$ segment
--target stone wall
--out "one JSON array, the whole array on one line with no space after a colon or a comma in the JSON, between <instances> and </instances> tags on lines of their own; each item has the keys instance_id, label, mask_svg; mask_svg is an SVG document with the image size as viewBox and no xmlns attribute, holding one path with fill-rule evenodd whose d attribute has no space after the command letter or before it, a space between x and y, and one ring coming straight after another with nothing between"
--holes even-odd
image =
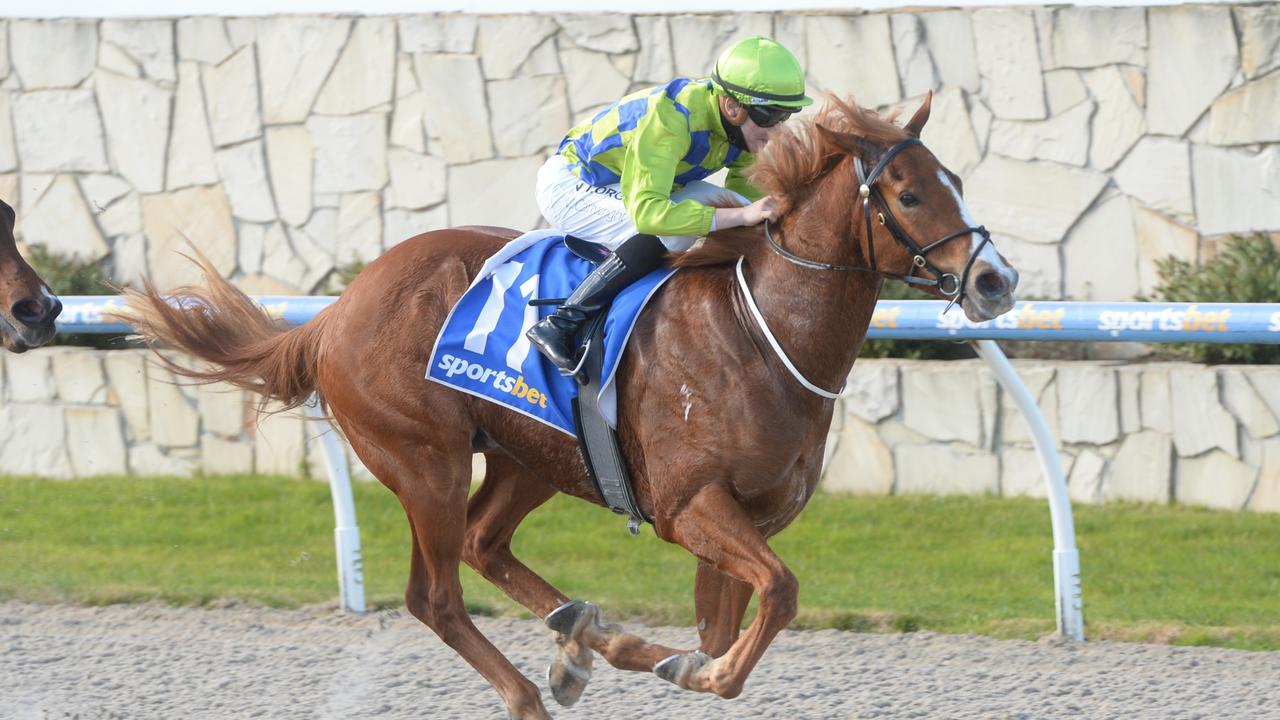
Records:
<instances>
[{"instance_id":1,"label":"stone wall","mask_svg":"<svg viewBox=\"0 0 1280 720\"><path fill-rule=\"evenodd\" d=\"M1101 362L1016 362L1015 367L1037 402L1058 445L1072 501L1090 503L1118 500L1165 504L1170 502L1233 510L1280 512L1280 368L1265 366L1205 366L1183 363L1132 365ZM872 494L973 494L1044 497L1047 491L1028 428L1015 404L981 360L938 362L863 359L856 364L830 430L825 488L830 491Z\"/></svg>"},{"instance_id":2,"label":"stone wall","mask_svg":"<svg viewBox=\"0 0 1280 720\"><path fill-rule=\"evenodd\" d=\"M1059 443L1072 498L1078 502L1130 501L1203 505L1223 509L1280 512L1280 367L1206 367L1189 364L1017 363ZM54 347L0 358L0 473L65 478L104 474L173 475L244 473L326 476L318 439L320 431L293 412L255 420L256 396L224 386L182 386L143 350L101 351ZM947 362L864 360L857 363L832 423L823 487L829 491L874 494L930 493L1044 496L1045 485L1021 415L980 360ZM346 448L354 477L367 479L371 476Z\"/></svg>"},{"instance_id":3,"label":"stone wall","mask_svg":"<svg viewBox=\"0 0 1280 720\"><path fill-rule=\"evenodd\" d=\"M58 346L17 355L0 353L0 473L65 478L112 474L189 476L197 473L226 474L254 472L295 476L327 477L316 429L300 419L300 410L256 419L257 396L225 385L192 386L158 364L147 350L102 351Z\"/></svg>"},{"instance_id":4,"label":"stone wall","mask_svg":"<svg viewBox=\"0 0 1280 720\"><path fill-rule=\"evenodd\" d=\"M928 88L937 92L925 140L964 180L971 208L1022 272L1024 296L1122 300L1153 288L1158 257L1205 258L1224 234L1280 228L1280 4L1143 8L987 9L864 14L584 15L216 18L86 21L0 19L0 197L18 207L23 241L107 263L122 283L150 272L164 288L191 279L191 267L171 251L191 236L220 270L252 293L313 292L331 282L336 267L371 258L409 235L450 224L485 223L527 228L541 222L532 197L535 171L571 123L630 90L683 74L707 74L718 48L749 33L772 34L796 51L808 69L812 90L854 94L864 104L881 108L914 105Z\"/></svg>"}]
</instances>

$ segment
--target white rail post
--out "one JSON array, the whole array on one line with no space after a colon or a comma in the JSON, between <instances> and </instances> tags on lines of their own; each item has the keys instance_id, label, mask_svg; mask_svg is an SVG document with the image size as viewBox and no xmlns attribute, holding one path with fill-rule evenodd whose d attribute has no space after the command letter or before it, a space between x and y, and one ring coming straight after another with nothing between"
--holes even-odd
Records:
<instances>
[{"instance_id":1,"label":"white rail post","mask_svg":"<svg viewBox=\"0 0 1280 720\"><path fill-rule=\"evenodd\" d=\"M1011 395L1029 426L1042 468L1047 486L1054 540L1053 559L1058 633L1076 640L1084 640L1083 609L1079 557L1075 542L1073 517L1065 480L1056 445L1035 400L997 344L992 340L976 340L972 345L992 369L1004 389Z\"/></svg>"},{"instance_id":2,"label":"white rail post","mask_svg":"<svg viewBox=\"0 0 1280 720\"><path fill-rule=\"evenodd\" d=\"M317 396L313 395L305 404L306 411L311 426L319 435L327 468L335 518L335 542L341 602L343 608L356 613L366 612L363 570L359 530L356 521L355 507L342 439L326 419Z\"/></svg>"}]
</instances>

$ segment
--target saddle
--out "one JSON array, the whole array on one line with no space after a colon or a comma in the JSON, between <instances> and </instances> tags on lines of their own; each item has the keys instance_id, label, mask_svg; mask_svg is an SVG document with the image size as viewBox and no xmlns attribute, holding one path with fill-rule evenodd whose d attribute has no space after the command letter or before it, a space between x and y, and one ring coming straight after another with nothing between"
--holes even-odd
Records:
<instances>
[{"instance_id":1,"label":"saddle","mask_svg":"<svg viewBox=\"0 0 1280 720\"><path fill-rule=\"evenodd\" d=\"M608 314L606 307L580 330L576 339L578 360L574 376L579 386L578 396L572 401L573 417L580 451L598 496L615 513L628 516L628 530L633 536L638 534L640 524L653 521L643 514L636 501L616 433L604 416L598 402L603 381L604 345L604 322ZM610 255L605 247L566 234L563 244L576 256L597 265ZM560 304L564 299L541 299L536 304Z\"/></svg>"}]
</instances>

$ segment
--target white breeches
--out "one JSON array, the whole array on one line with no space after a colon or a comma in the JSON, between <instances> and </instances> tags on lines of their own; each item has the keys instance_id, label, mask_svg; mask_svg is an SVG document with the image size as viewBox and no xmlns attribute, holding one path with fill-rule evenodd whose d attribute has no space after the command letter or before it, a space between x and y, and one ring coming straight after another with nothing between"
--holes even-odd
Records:
<instances>
[{"instance_id":1,"label":"white breeches","mask_svg":"<svg viewBox=\"0 0 1280 720\"><path fill-rule=\"evenodd\" d=\"M536 200L543 215L552 227L585 240L601 244L612 250L638 232L624 207L619 183L598 188L585 183L571 172L563 156L556 154L550 157L540 169L537 177ZM694 181L671 193L672 203L691 199L709 205L715 198L726 195L745 205L750 202L738 193L705 181ZM688 249L698 238L694 236L662 236L661 241L670 251L681 252Z\"/></svg>"}]
</instances>

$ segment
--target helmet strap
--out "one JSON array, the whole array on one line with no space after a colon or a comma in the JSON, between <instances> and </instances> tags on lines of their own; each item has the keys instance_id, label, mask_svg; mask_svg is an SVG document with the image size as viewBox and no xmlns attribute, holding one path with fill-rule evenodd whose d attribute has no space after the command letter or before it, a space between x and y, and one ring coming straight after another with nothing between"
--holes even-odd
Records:
<instances>
[{"instance_id":1,"label":"helmet strap","mask_svg":"<svg viewBox=\"0 0 1280 720\"><path fill-rule=\"evenodd\" d=\"M744 152L749 152L741 127L748 119L748 114L745 106L735 98L726 93L717 98L720 111L721 122L729 142Z\"/></svg>"},{"instance_id":2,"label":"helmet strap","mask_svg":"<svg viewBox=\"0 0 1280 720\"><path fill-rule=\"evenodd\" d=\"M720 95L717 99L723 121L739 127L747 121L749 116L746 106L739 100L728 93Z\"/></svg>"},{"instance_id":3,"label":"helmet strap","mask_svg":"<svg viewBox=\"0 0 1280 720\"><path fill-rule=\"evenodd\" d=\"M721 121L727 137L730 143L744 152L750 152L740 125L734 124L721 112ZM746 114L744 109L742 115L745 121Z\"/></svg>"}]
</instances>

